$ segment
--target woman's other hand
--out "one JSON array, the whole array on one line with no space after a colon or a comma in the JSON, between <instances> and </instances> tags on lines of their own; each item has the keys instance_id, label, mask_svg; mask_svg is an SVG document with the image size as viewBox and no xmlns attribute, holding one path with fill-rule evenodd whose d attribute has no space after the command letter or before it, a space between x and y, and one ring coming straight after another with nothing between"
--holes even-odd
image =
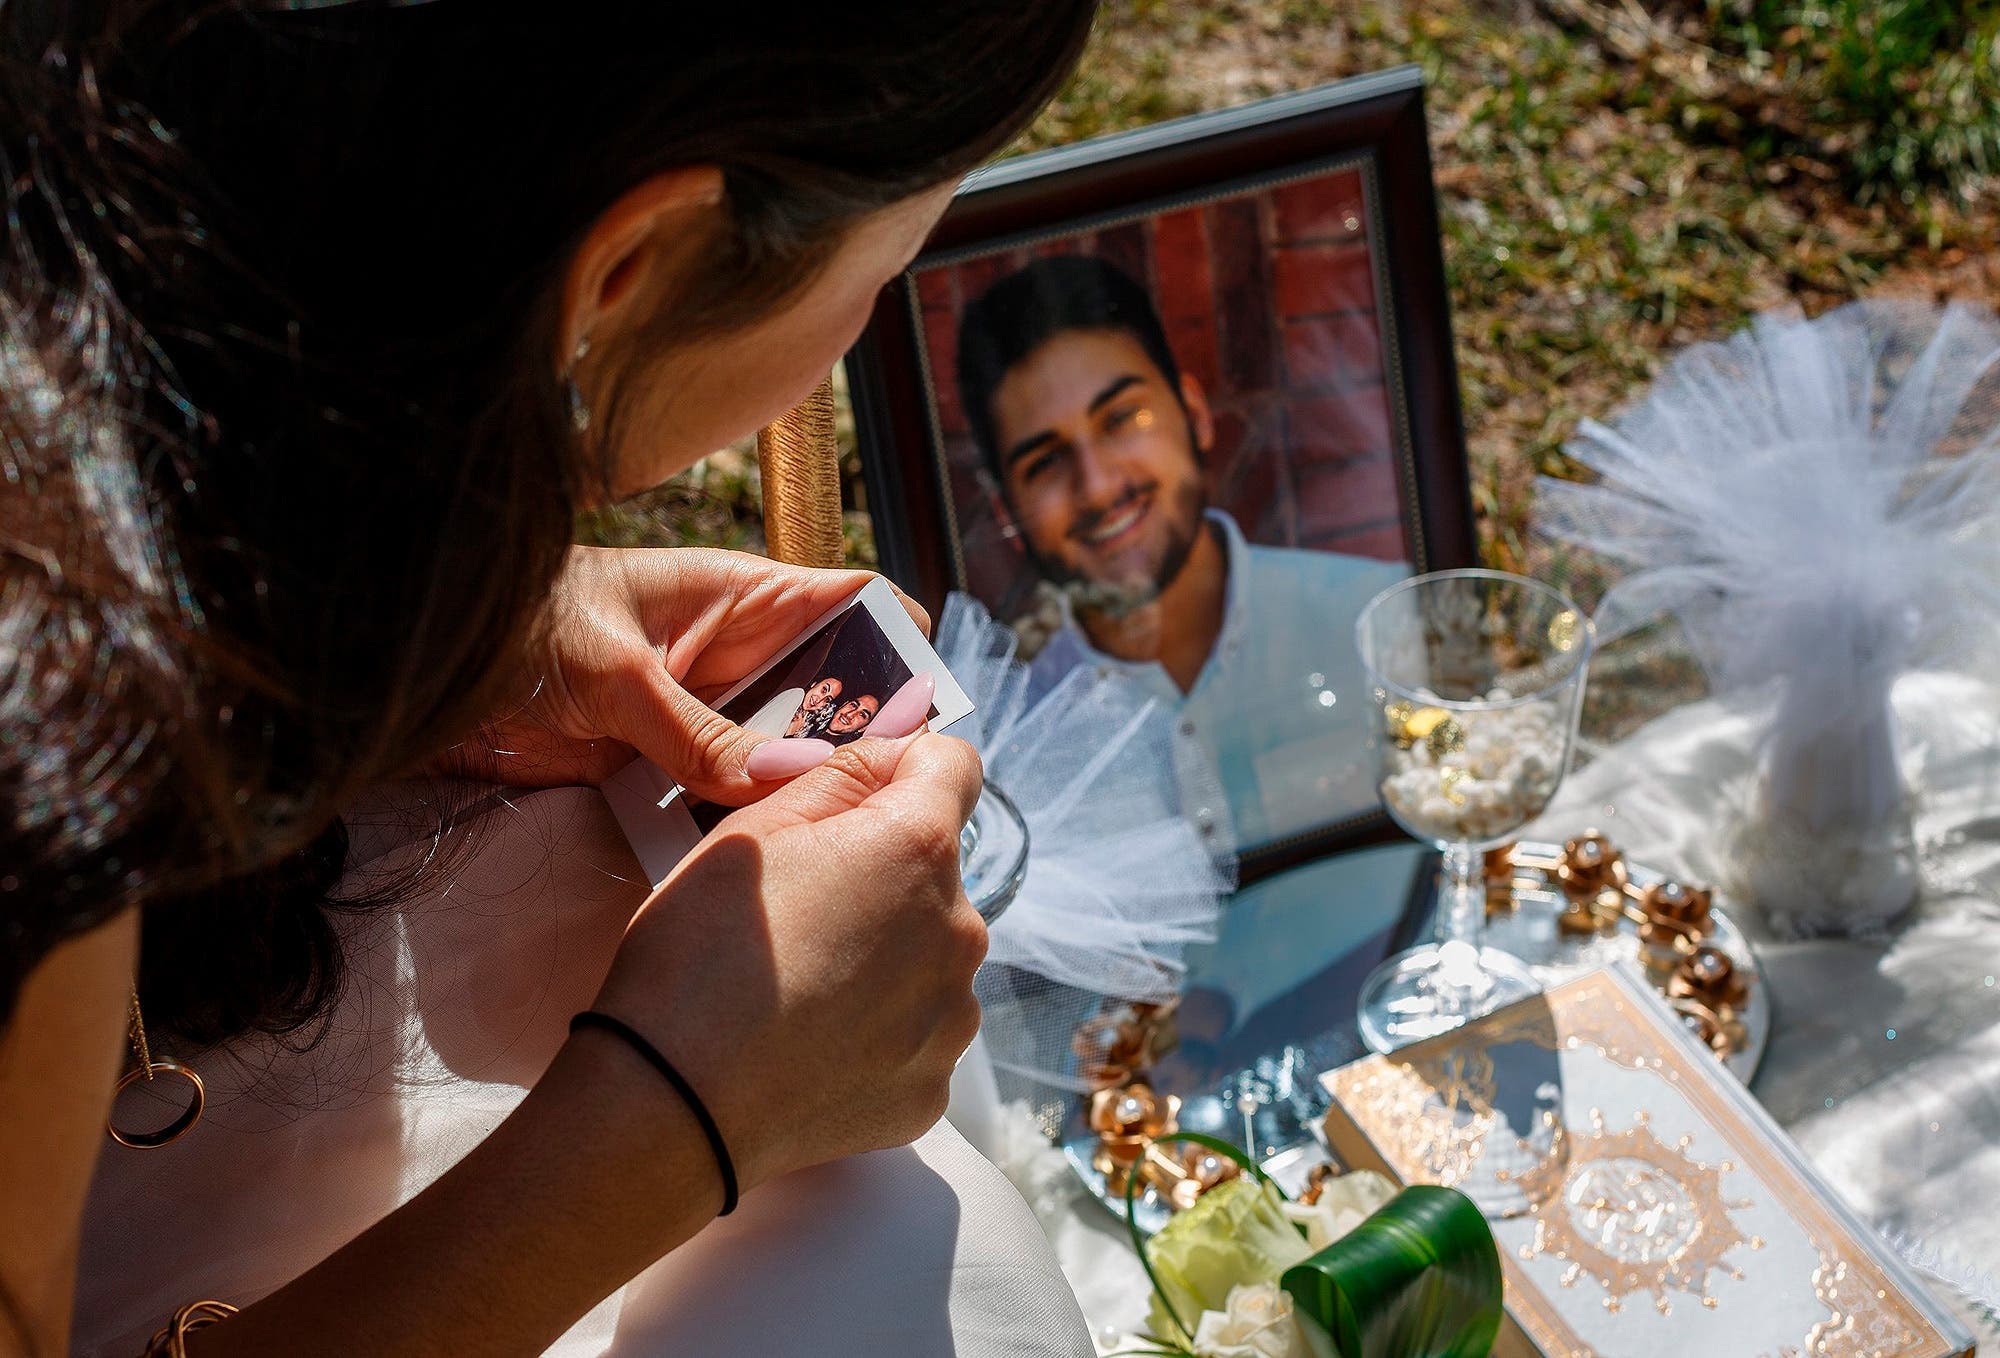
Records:
<instances>
[{"instance_id":1,"label":"woman's other hand","mask_svg":"<svg viewBox=\"0 0 2000 1358\"><path fill-rule=\"evenodd\" d=\"M747 777L744 761L763 740L706 706L874 577L864 571L803 569L744 553L699 548L609 549L574 547L550 606L548 627L531 655L519 704L444 754L443 771L521 786L553 786L602 781L639 753L652 760L698 797L731 806L746 805L779 784ZM926 635L930 621L920 606L898 594Z\"/></svg>"},{"instance_id":2,"label":"woman's other hand","mask_svg":"<svg viewBox=\"0 0 2000 1358\"><path fill-rule=\"evenodd\" d=\"M986 929L960 886L959 837L983 782L977 753L957 739L924 733L908 739L859 741L759 802L728 817L652 898L632 923L597 1003L658 1045L708 1103L732 1151L743 1187L842 1155L907 1143L933 1125L945 1110L951 1069L977 1031L980 1017L971 982L986 949ZM642 1108L675 1095L651 1070L605 1035L586 1031L573 1038L566 1059L585 1058L644 1095Z\"/></svg>"}]
</instances>

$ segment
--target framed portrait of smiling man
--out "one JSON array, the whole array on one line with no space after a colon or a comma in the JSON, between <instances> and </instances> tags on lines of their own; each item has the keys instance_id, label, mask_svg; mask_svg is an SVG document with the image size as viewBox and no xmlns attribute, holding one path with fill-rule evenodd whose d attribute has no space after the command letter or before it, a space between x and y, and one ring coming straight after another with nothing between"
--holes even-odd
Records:
<instances>
[{"instance_id":1,"label":"framed portrait of smiling man","mask_svg":"<svg viewBox=\"0 0 2000 1358\"><path fill-rule=\"evenodd\" d=\"M1124 674L1157 694L1175 716L1186 812L1216 844L1236 850L1246 879L1392 834L1379 806L1353 620L1375 593L1412 572L1475 564L1475 546L1419 74L1408 68L1005 162L971 177L913 266L889 289L849 363L872 520L884 570L930 606L963 589L1017 629L1040 684L1083 664Z\"/></svg>"}]
</instances>

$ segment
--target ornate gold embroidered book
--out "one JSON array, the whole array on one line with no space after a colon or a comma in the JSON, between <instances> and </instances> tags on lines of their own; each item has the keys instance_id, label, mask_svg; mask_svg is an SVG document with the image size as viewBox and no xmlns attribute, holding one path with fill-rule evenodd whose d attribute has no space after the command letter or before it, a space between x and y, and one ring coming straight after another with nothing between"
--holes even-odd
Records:
<instances>
[{"instance_id":1,"label":"ornate gold embroidered book","mask_svg":"<svg viewBox=\"0 0 2000 1358\"><path fill-rule=\"evenodd\" d=\"M1515 1358L1970 1358L1973 1339L1817 1176L1785 1134L1643 983L1620 972L1598 971L1392 1056L1367 1058L1323 1077L1334 1104L1325 1126L1329 1145L1352 1167L1378 1168L1401 1183L1432 1182L1458 1187L1487 1208L1506 1274L1508 1321L1495 1354Z\"/></svg>"}]
</instances>

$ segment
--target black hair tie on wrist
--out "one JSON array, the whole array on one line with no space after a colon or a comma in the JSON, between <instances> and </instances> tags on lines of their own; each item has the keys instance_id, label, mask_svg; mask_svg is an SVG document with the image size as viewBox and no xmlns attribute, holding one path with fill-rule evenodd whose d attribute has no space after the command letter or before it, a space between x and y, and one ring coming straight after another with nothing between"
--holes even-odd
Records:
<instances>
[{"instance_id":1,"label":"black hair tie on wrist","mask_svg":"<svg viewBox=\"0 0 2000 1358\"><path fill-rule=\"evenodd\" d=\"M681 1097L697 1121L710 1146L722 1180L724 1203L719 1216L731 1215L738 1203L738 1186L732 1159L718 1126L702 1101L689 1083L653 1045L623 1021L599 1011L587 1010L574 1015L568 1028L572 1034L583 1027L594 1027L613 1034L647 1060Z\"/></svg>"}]
</instances>

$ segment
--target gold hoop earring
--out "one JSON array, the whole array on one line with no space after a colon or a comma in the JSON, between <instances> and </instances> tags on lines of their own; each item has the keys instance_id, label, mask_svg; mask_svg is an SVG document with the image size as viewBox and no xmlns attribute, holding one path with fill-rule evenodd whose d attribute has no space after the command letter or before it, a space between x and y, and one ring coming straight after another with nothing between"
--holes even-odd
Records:
<instances>
[{"instance_id":1,"label":"gold hoop earring","mask_svg":"<svg viewBox=\"0 0 2000 1358\"><path fill-rule=\"evenodd\" d=\"M142 1358L186 1358L186 1339L189 1334L212 1326L241 1313L236 1306L213 1300L202 1300L185 1305L176 1311L167 1326L155 1334Z\"/></svg>"},{"instance_id":2,"label":"gold hoop earring","mask_svg":"<svg viewBox=\"0 0 2000 1358\"><path fill-rule=\"evenodd\" d=\"M197 1124L205 1108L205 1086L199 1075L190 1067L173 1060L154 1060L151 1054L137 992L135 985L130 998L128 1034L136 1062L135 1067L122 1075L114 1088L114 1116L117 1097L140 1080L150 1082L163 1073L185 1080L191 1088L190 1102L184 1110L165 1126L153 1131L127 1132L118 1128L111 1117L107 1117L106 1128L110 1137L120 1145L136 1149L157 1149L176 1142Z\"/></svg>"}]
</instances>

